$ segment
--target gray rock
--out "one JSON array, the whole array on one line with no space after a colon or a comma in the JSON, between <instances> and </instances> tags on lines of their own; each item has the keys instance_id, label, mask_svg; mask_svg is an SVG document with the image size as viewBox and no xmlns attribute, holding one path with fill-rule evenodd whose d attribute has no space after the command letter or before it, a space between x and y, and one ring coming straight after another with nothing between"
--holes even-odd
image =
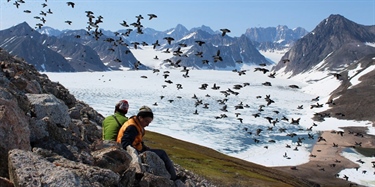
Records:
<instances>
[{"instance_id":1,"label":"gray rock","mask_svg":"<svg viewBox=\"0 0 375 187\"><path fill-rule=\"evenodd\" d=\"M92 153L94 160L94 165L103 168L109 169L117 173L122 173L127 169L128 169L132 158L131 157L125 150L118 147L109 147L96 151L92 152Z\"/></svg>"},{"instance_id":2,"label":"gray rock","mask_svg":"<svg viewBox=\"0 0 375 187\"><path fill-rule=\"evenodd\" d=\"M169 179L171 177L165 166L165 164L158 155L153 152L147 151L144 152L139 155L140 159L141 157L142 162L145 167L147 172L159 176Z\"/></svg>"},{"instance_id":3,"label":"gray rock","mask_svg":"<svg viewBox=\"0 0 375 187\"><path fill-rule=\"evenodd\" d=\"M9 152L9 170L10 180L17 186L23 187L32 186L77 186L79 183L78 177L75 176L74 173L65 168L57 166L52 163L45 160L40 156L28 151L14 149Z\"/></svg>"},{"instance_id":4,"label":"gray rock","mask_svg":"<svg viewBox=\"0 0 375 187\"><path fill-rule=\"evenodd\" d=\"M26 94L26 95L30 102L32 106L31 107L34 114L37 119L41 119L45 117L49 117L49 120L53 123L58 125L59 126L66 128L68 127L71 120L71 119L68 112L68 108L65 104L65 103L55 97L54 95L50 94Z\"/></svg>"},{"instance_id":5,"label":"gray rock","mask_svg":"<svg viewBox=\"0 0 375 187\"><path fill-rule=\"evenodd\" d=\"M11 93L5 89L0 87L0 149L0 166L0 176L7 177L8 175L7 152L12 149L19 148L17 149L31 150L30 141L30 130L28 124L29 119L21 109L18 105L17 99Z\"/></svg>"},{"instance_id":6,"label":"gray rock","mask_svg":"<svg viewBox=\"0 0 375 187\"><path fill-rule=\"evenodd\" d=\"M37 80L32 80L30 81L29 81L25 89L28 93L38 94L42 93L42 89L39 83L40 82L35 81Z\"/></svg>"},{"instance_id":7,"label":"gray rock","mask_svg":"<svg viewBox=\"0 0 375 187\"><path fill-rule=\"evenodd\" d=\"M41 140L49 136L49 134L47 126L47 121L50 119L47 117L44 118L40 120L35 119L37 118L31 118L29 122L30 122L29 125L30 131L32 132L30 135L30 142L35 142L39 140Z\"/></svg>"},{"instance_id":8,"label":"gray rock","mask_svg":"<svg viewBox=\"0 0 375 187\"><path fill-rule=\"evenodd\" d=\"M145 168L142 164L141 165L142 161L139 155L138 154L138 153L133 147L129 146L127 148L127 152L130 156L132 159L130 163L129 167L135 168L135 172L138 173L143 173L147 170Z\"/></svg>"},{"instance_id":9,"label":"gray rock","mask_svg":"<svg viewBox=\"0 0 375 187\"><path fill-rule=\"evenodd\" d=\"M173 181L172 181L167 178L163 177L154 175L149 173L145 173L144 177L143 177L139 183L139 186L142 187L173 187L175 186Z\"/></svg>"},{"instance_id":10,"label":"gray rock","mask_svg":"<svg viewBox=\"0 0 375 187\"><path fill-rule=\"evenodd\" d=\"M104 187L117 186L120 179L118 175L110 170L86 165L81 163L71 161L61 157L60 159L49 162L41 156L29 151L15 149L9 152L9 166L10 180L17 186L23 187L34 186L69 187L73 186L77 187L82 186L102 186Z\"/></svg>"},{"instance_id":11,"label":"gray rock","mask_svg":"<svg viewBox=\"0 0 375 187\"><path fill-rule=\"evenodd\" d=\"M140 186L137 184L139 180L143 177L143 174L137 174L135 170L135 168L129 167L126 171L122 173L120 183L123 186L127 187Z\"/></svg>"}]
</instances>

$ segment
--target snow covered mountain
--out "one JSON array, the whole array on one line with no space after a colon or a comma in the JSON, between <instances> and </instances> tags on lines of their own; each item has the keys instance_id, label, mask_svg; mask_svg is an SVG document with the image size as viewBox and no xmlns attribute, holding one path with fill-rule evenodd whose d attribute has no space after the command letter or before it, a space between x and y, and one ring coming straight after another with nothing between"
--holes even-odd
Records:
<instances>
[{"instance_id":1,"label":"snow covered mountain","mask_svg":"<svg viewBox=\"0 0 375 187\"><path fill-rule=\"evenodd\" d=\"M25 59L28 63L32 64L40 71L59 72L82 71L99 71L118 70L124 68L130 68L147 69L147 67L141 65L130 52L122 40L115 40L102 34L100 39L96 38L92 35L84 30L67 30L58 34L59 32L47 32L47 30L40 30L43 32L52 35L41 34L33 29L25 22L10 28L0 31L0 46L11 53ZM50 31L52 29L46 28Z\"/></svg>"},{"instance_id":2,"label":"snow covered mountain","mask_svg":"<svg viewBox=\"0 0 375 187\"><path fill-rule=\"evenodd\" d=\"M155 44L154 50L173 54L170 59L159 59L154 66L171 67L189 67L197 69L223 69L227 70L240 69L244 65L255 65L262 64L271 65L278 61L284 53L288 50L290 45L296 40L303 36L305 30L301 28L296 29L292 31L285 26L279 26L273 29L278 31L277 36L269 40L252 40L250 29L243 36L237 37L222 36L222 31L213 31L210 27L203 25L189 30L179 23L176 27L163 31L158 31L151 28L143 28L141 33L130 28L121 30L114 32L106 30L99 31L110 38L122 38L131 49L141 49L147 46ZM256 30L255 34L267 36L268 30ZM113 57L109 57L102 52L101 59L106 58L105 61L110 62ZM45 30L39 30L44 33L49 33L51 29ZM203 40L204 44L196 45ZM170 38L171 44L165 39ZM63 36L67 31L61 33ZM294 33L292 37L290 33ZM178 62L177 66L174 62ZM216 59L213 58L216 55ZM174 54L176 52L179 54Z\"/></svg>"},{"instance_id":3,"label":"snow covered mountain","mask_svg":"<svg viewBox=\"0 0 375 187\"><path fill-rule=\"evenodd\" d=\"M245 34L239 37L230 37L203 25L189 30L180 23L174 28L164 31L157 31L151 28L126 29L115 32L98 29L94 31L78 30L68 30L60 32L51 28L43 28L39 30L43 35L34 33L33 38L25 36L33 30L24 23L3 31L1 37L2 41L0 45L7 50L25 59L42 71L100 71L126 69L148 68L132 54L133 49L141 50L147 46L152 46L155 51L172 54L169 58L159 58L155 56L155 64L161 65L161 67L207 69L236 70L248 65L257 65L261 64L270 65L279 62L273 70L293 76L313 69L322 70L326 67L332 71L340 71L368 54L374 53L374 49L371 45L374 41L373 26L363 26L355 23L339 15L332 15L324 20L309 34L302 28L290 29L286 26L280 26L273 28L249 28ZM47 51L58 53L52 60L41 59L36 61L32 54L23 54L30 50L25 50L26 46L18 50L20 40L15 38L24 38L21 40L30 40L31 43L35 42ZM59 68L44 68L49 66L47 62L51 62ZM285 64L283 59L288 59L289 63ZM42 53L37 57L43 57ZM319 63L322 67L316 67ZM33 46L29 43L27 47Z\"/></svg>"},{"instance_id":4,"label":"snow covered mountain","mask_svg":"<svg viewBox=\"0 0 375 187\"><path fill-rule=\"evenodd\" d=\"M275 67L276 72L284 68L284 71L292 76L314 69L322 71L326 69L333 71L339 71L343 70L348 66L356 62L367 55L375 53L375 48L368 44L375 43L375 26L363 26L351 21L340 15L330 15L329 17L319 23L317 27L311 32L296 42L293 46L282 58ZM288 63L284 63L283 59L288 59Z\"/></svg>"},{"instance_id":5,"label":"snow covered mountain","mask_svg":"<svg viewBox=\"0 0 375 187\"><path fill-rule=\"evenodd\" d=\"M290 29L286 26L284 25L280 25L276 27L258 28L250 28L246 30L245 35L251 39L252 40L260 43L263 45L260 45L260 49L265 50L271 48L268 44L273 43L275 48L276 48L284 46L285 47L292 45L293 43L307 34L308 34L308 31L300 27L298 27L294 29Z\"/></svg>"},{"instance_id":6,"label":"snow covered mountain","mask_svg":"<svg viewBox=\"0 0 375 187\"><path fill-rule=\"evenodd\" d=\"M332 92L328 93L330 97L328 101L331 105L330 109L322 113L318 113L315 117L321 120L332 115L337 118L346 119L355 119L359 120L368 119L375 120L374 115L367 109L375 108L374 85L374 80L375 68L374 64L375 54L375 26L364 26L351 21L340 15L331 15L325 19L310 33L296 42L291 49L287 52L273 69L277 74L293 79L301 79L310 84L333 82L339 81L339 87ZM324 89L315 89L314 93L324 95Z\"/></svg>"}]
</instances>

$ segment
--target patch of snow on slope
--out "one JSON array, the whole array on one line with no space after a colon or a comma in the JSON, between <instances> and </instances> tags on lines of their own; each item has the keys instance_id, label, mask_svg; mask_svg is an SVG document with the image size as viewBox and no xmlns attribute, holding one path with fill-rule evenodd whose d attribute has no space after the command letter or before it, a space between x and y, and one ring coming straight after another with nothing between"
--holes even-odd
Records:
<instances>
[{"instance_id":1,"label":"patch of snow on slope","mask_svg":"<svg viewBox=\"0 0 375 187\"><path fill-rule=\"evenodd\" d=\"M365 45L373 47L375 47L375 43L365 42Z\"/></svg>"},{"instance_id":2,"label":"patch of snow on slope","mask_svg":"<svg viewBox=\"0 0 375 187\"><path fill-rule=\"evenodd\" d=\"M375 70L375 66L371 66L367 68L358 74L353 77L352 78L350 81L352 85L347 89L349 89L358 84L362 81L359 80L359 78L368 73Z\"/></svg>"},{"instance_id":3,"label":"patch of snow on slope","mask_svg":"<svg viewBox=\"0 0 375 187\"><path fill-rule=\"evenodd\" d=\"M187 35L178 41L186 40L192 37L197 33L195 32L193 32Z\"/></svg>"},{"instance_id":4,"label":"patch of snow on slope","mask_svg":"<svg viewBox=\"0 0 375 187\"><path fill-rule=\"evenodd\" d=\"M265 57L274 63L275 63L279 62L282 57L289 49L285 49L281 50L269 50L265 51L263 50L259 50L260 53Z\"/></svg>"},{"instance_id":5,"label":"patch of snow on slope","mask_svg":"<svg viewBox=\"0 0 375 187\"><path fill-rule=\"evenodd\" d=\"M153 49L153 46L145 46L141 48L143 49L130 49L132 53L135 57L138 60L143 64L148 67L153 68L161 68L161 63L162 65L163 61L172 57L173 57L173 54L171 53L165 53L162 51ZM154 59L157 55L158 59Z\"/></svg>"}]
</instances>

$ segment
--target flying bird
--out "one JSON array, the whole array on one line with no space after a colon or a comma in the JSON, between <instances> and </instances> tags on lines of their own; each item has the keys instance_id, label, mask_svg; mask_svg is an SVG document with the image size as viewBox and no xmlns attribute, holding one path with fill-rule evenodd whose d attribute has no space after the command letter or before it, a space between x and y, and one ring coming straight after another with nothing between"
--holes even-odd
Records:
<instances>
[{"instance_id":1,"label":"flying bird","mask_svg":"<svg viewBox=\"0 0 375 187\"><path fill-rule=\"evenodd\" d=\"M72 7L73 9L75 5L75 3L74 2L67 2L67 5Z\"/></svg>"},{"instance_id":2,"label":"flying bird","mask_svg":"<svg viewBox=\"0 0 375 187\"><path fill-rule=\"evenodd\" d=\"M43 18L45 17L43 17L39 20L43 22L43 24L47 21Z\"/></svg>"},{"instance_id":3,"label":"flying bird","mask_svg":"<svg viewBox=\"0 0 375 187\"><path fill-rule=\"evenodd\" d=\"M158 17L154 14L148 14L149 18L149 20L154 19L152 18L156 18Z\"/></svg>"},{"instance_id":4,"label":"flying bird","mask_svg":"<svg viewBox=\"0 0 375 187\"><path fill-rule=\"evenodd\" d=\"M136 15L137 21L139 23L141 19L144 19L142 15L138 15L137 17Z\"/></svg>"},{"instance_id":5,"label":"flying bird","mask_svg":"<svg viewBox=\"0 0 375 187\"><path fill-rule=\"evenodd\" d=\"M221 61L223 61L222 57L220 55L220 50L218 50L216 54L216 55L213 56L214 60L214 62Z\"/></svg>"},{"instance_id":6,"label":"flying bird","mask_svg":"<svg viewBox=\"0 0 375 187\"><path fill-rule=\"evenodd\" d=\"M40 15L45 16L47 16L47 13L43 11L41 11Z\"/></svg>"},{"instance_id":7,"label":"flying bird","mask_svg":"<svg viewBox=\"0 0 375 187\"><path fill-rule=\"evenodd\" d=\"M154 50L156 47L156 46L160 46L159 42L158 41L157 39L155 43L152 43L153 47Z\"/></svg>"},{"instance_id":8,"label":"flying bird","mask_svg":"<svg viewBox=\"0 0 375 187\"><path fill-rule=\"evenodd\" d=\"M206 43L204 41L196 40L198 41L194 41L200 46L201 46Z\"/></svg>"},{"instance_id":9,"label":"flying bird","mask_svg":"<svg viewBox=\"0 0 375 187\"><path fill-rule=\"evenodd\" d=\"M169 37L164 37L163 39L167 40L167 41L170 46L171 43L174 39L175 38Z\"/></svg>"},{"instance_id":10,"label":"flying bird","mask_svg":"<svg viewBox=\"0 0 375 187\"><path fill-rule=\"evenodd\" d=\"M71 25L72 21L68 20L64 22L68 24Z\"/></svg>"},{"instance_id":11,"label":"flying bird","mask_svg":"<svg viewBox=\"0 0 375 187\"><path fill-rule=\"evenodd\" d=\"M36 25L40 30L41 28L43 25L44 24L38 23Z\"/></svg>"},{"instance_id":12,"label":"flying bird","mask_svg":"<svg viewBox=\"0 0 375 187\"><path fill-rule=\"evenodd\" d=\"M13 4L17 7L15 8L19 8L19 4L20 5L16 0Z\"/></svg>"},{"instance_id":13,"label":"flying bird","mask_svg":"<svg viewBox=\"0 0 375 187\"><path fill-rule=\"evenodd\" d=\"M222 30L222 36L225 36L227 32L228 33L231 32L229 29L225 28L224 29L220 29L221 32Z\"/></svg>"},{"instance_id":14,"label":"flying bird","mask_svg":"<svg viewBox=\"0 0 375 187\"><path fill-rule=\"evenodd\" d=\"M125 27L129 27L130 26L126 23L127 22L123 20L123 22L119 24Z\"/></svg>"}]
</instances>

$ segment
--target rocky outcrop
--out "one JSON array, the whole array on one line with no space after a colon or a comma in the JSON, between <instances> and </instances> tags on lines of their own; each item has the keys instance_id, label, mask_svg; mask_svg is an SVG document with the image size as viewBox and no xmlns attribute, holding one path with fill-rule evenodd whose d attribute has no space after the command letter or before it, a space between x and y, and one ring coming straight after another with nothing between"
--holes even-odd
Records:
<instances>
[{"instance_id":1,"label":"rocky outcrop","mask_svg":"<svg viewBox=\"0 0 375 187\"><path fill-rule=\"evenodd\" d=\"M203 179L177 166L177 172L182 180L172 181L161 159L152 152L145 152L140 155L130 146L126 151L116 142L101 140L101 124L103 117L88 105L75 99L61 84L50 81L46 75L40 73L32 66L0 49L0 136L1 140L0 147L0 186L101 186L105 187L112 186L194 186L201 185L210 186L211 184Z\"/></svg>"}]
</instances>

